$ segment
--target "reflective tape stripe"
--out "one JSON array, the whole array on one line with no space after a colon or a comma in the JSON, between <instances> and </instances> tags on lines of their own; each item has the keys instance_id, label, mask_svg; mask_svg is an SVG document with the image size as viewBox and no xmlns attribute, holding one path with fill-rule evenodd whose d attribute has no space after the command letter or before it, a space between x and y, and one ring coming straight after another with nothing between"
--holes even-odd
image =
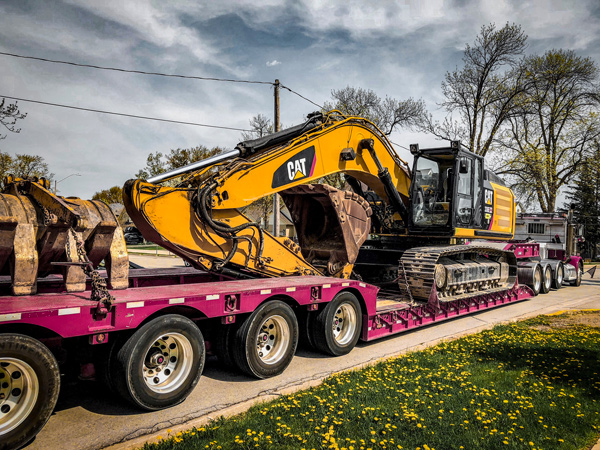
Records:
<instances>
[{"instance_id":1,"label":"reflective tape stripe","mask_svg":"<svg viewBox=\"0 0 600 450\"><path fill-rule=\"evenodd\" d=\"M169 299L169 304L181 304L185 302L185 298L171 298L173 299Z\"/></svg>"},{"instance_id":2,"label":"reflective tape stripe","mask_svg":"<svg viewBox=\"0 0 600 450\"><path fill-rule=\"evenodd\" d=\"M290 288L286 288L286 292L294 292L296 291L296 287L288 287Z\"/></svg>"},{"instance_id":3,"label":"reflective tape stripe","mask_svg":"<svg viewBox=\"0 0 600 450\"><path fill-rule=\"evenodd\" d=\"M140 301L136 302L129 302L126 304L126 308L128 309L135 308L144 307L144 301Z\"/></svg>"},{"instance_id":4,"label":"reflective tape stripe","mask_svg":"<svg viewBox=\"0 0 600 450\"><path fill-rule=\"evenodd\" d=\"M366 284L364 283L359 283L359 286L362 287L366 287Z\"/></svg>"},{"instance_id":5,"label":"reflective tape stripe","mask_svg":"<svg viewBox=\"0 0 600 450\"><path fill-rule=\"evenodd\" d=\"M16 313L12 314L8 314L0 315L0 322L10 321L17 320L21 320L21 313Z\"/></svg>"},{"instance_id":6,"label":"reflective tape stripe","mask_svg":"<svg viewBox=\"0 0 600 450\"><path fill-rule=\"evenodd\" d=\"M265 290L261 290L260 293L262 295L271 294L271 289L267 289Z\"/></svg>"},{"instance_id":7,"label":"reflective tape stripe","mask_svg":"<svg viewBox=\"0 0 600 450\"><path fill-rule=\"evenodd\" d=\"M345 287L349 286L351 284L347 282L346 283L342 283L342 286Z\"/></svg>"},{"instance_id":8,"label":"reflective tape stripe","mask_svg":"<svg viewBox=\"0 0 600 450\"><path fill-rule=\"evenodd\" d=\"M214 294L212 295L208 295L206 296L206 300L218 300L220 296L218 294Z\"/></svg>"},{"instance_id":9,"label":"reflective tape stripe","mask_svg":"<svg viewBox=\"0 0 600 450\"><path fill-rule=\"evenodd\" d=\"M79 314L81 311L80 307L75 307L71 308L58 309L58 314L59 316L68 315Z\"/></svg>"},{"instance_id":10,"label":"reflective tape stripe","mask_svg":"<svg viewBox=\"0 0 600 450\"><path fill-rule=\"evenodd\" d=\"M330 288L331 286L331 284L325 284L324 283L323 288Z\"/></svg>"}]
</instances>

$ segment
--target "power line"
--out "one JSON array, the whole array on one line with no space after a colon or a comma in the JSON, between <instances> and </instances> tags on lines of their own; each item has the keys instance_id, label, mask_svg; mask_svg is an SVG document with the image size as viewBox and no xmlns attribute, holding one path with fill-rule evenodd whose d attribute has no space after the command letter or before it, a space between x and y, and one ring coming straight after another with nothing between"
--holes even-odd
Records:
<instances>
[{"instance_id":1,"label":"power line","mask_svg":"<svg viewBox=\"0 0 600 450\"><path fill-rule=\"evenodd\" d=\"M131 73L157 76L199 80L226 82L253 84L274 85L274 82L251 80L244 80L228 79L212 77L205 77L176 74L171 74L156 72L151 72L131 69L127 69L103 66L77 63L68 61L59 60L15 54L6 52L0 52L0 55L8 56L17 58L33 60L79 67L91 68L101 70L115 71L125 73ZM280 87L285 89L314 105L323 110L322 106L284 85L280 85Z\"/></svg>"},{"instance_id":2,"label":"power line","mask_svg":"<svg viewBox=\"0 0 600 450\"><path fill-rule=\"evenodd\" d=\"M294 94L307 101L321 109L323 109L323 107L304 96L295 91L288 87L283 85L280 85L281 88L285 89Z\"/></svg>"},{"instance_id":3,"label":"power line","mask_svg":"<svg viewBox=\"0 0 600 450\"><path fill-rule=\"evenodd\" d=\"M64 108L98 113L133 118L180 124L204 127L237 131L250 132L254 130L205 124L173 120L160 118L136 115L124 113L87 108L73 106L28 99L14 97L0 94L0 97L8 98L13 100L33 103Z\"/></svg>"},{"instance_id":4,"label":"power line","mask_svg":"<svg viewBox=\"0 0 600 450\"><path fill-rule=\"evenodd\" d=\"M102 66L76 63L67 61L55 60L44 58L14 54L5 52L0 52L0 55L9 56L18 58L34 60L59 64L72 65L70 66L84 67L102 70L116 71L120 72L159 76L166 77L214 81L240 83L273 85L273 82L250 80L222 79L222 78L193 76L177 74L171 74L155 72L151 72L136 70Z\"/></svg>"}]
</instances>

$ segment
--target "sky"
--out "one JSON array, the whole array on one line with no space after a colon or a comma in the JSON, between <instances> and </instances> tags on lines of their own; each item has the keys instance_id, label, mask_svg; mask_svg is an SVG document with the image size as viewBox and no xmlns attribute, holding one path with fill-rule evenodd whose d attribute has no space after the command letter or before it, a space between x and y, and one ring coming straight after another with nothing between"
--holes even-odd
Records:
<instances>
[{"instance_id":1,"label":"sky","mask_svg":"<svg viewBox=\"0 0 600 450\"><path fill-rule=\"evenodd\" d=\"M443 119L441 84L445 73L460 67L465 44L473 42L482 26L494 22L499 28L508 22L520 24L529 37L527 53L541 53L554 48L571 49L600 63L600 2L596 0L453 0L382 0L378 1L350 0L236 0L154 1L0 0L0 52L93 65L204 77L272 82L276 80L319 105L330 99L331 91L349 86L373 90L382 97L423 99L434 117ZM28 116L19 122L20 134L10 133L0 143L2 153L41 155L49 165L61 195L89 198L96 192L124 182L145 166L148 154L198 146L233 148L241 139L242 132L105 115L19 101L19 106ZM245 129L254 115L261 114L273 118L273 89L271 85L170 78L92 69L23 59L0 55L0 98L4 96L174 120ZM281 122L285 127L300 123L317 107L293 93L281 89ZM423 147L444 145L430 136L399 129L390 136L392 141L402 146L418 143ZM398 155L410 161L409 152L397 146Z\"/></svg>"}]
</instances>

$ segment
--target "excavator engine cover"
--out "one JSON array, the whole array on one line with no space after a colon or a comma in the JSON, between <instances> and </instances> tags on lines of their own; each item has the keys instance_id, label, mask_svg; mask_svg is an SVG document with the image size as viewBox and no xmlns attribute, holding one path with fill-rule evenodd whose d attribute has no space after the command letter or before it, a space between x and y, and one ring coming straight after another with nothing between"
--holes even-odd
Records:
<instances>
[{"instance_id":1,"label":"excavator engine cover","mask_svg":"<svg viewBox=\"0 0 600 450\"><path fill-rule=\"evenodd\" d=\"M372 211L366 200L351 191L342 191L325 184L298 185L280 193L290 211L298 236L300 248L305 259L316 267L322 267L326 265L328 275L338 275L347 268L351 270L352 266L356 260L360 247L368 237L371 224L370 218Z\"/></svg>"},{"instance_id":2,"label":"excavator engine cover","mask_svg":"<svg viewBox=\"0 0 600 450\"><path fill-rule=\"evenodd\" d=\"M47 182L16 179L9 177L5 182L4 192L0 194L0 273L11 276L13 295L28 295L37 293L37 278L53 273L62 274L66 292L84 291L86 287L86 277L82 268L82 249L78 249L78 243L82 244L85 255L95 268L103 259L106 265L110 287L114 289L128 288L129 263L122 230L108 205L100 201L87 201L76 198L64 198L56 196L47 189Z\"/></svg>"}]
</instances>

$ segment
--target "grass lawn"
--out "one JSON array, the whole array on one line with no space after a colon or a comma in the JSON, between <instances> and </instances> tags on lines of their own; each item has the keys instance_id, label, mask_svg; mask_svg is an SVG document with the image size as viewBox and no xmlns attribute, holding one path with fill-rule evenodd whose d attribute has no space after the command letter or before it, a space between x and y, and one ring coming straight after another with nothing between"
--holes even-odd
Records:
<instances>
[{"instance_id":1,"label":"grass lawn","mask_svg":"<svg viewBox=\"0 0 600 450\"><path fill-rule=\"evenodd\" d=\"M163 247L159 246L155 244L135 244L131 245L128 245L127 247L134 250L163 250Z\"/></svg>"},{"instance_id":2,"label":"grass lawn","mask_svg":"<svg viewBox=\"0 0 600 450\"><path fill-rule=\"evenodd\" d=\"M587 312L567 315L547 316L507 325L383 362L368 368L332 376L320 386L253 407L247 413L227 419L219 419L202 428L164 437L154 444L146 444L143 450L188 449L397 449L579 449L591 448L600 436L600 312Z\"/></svg>"}]
</instances>

